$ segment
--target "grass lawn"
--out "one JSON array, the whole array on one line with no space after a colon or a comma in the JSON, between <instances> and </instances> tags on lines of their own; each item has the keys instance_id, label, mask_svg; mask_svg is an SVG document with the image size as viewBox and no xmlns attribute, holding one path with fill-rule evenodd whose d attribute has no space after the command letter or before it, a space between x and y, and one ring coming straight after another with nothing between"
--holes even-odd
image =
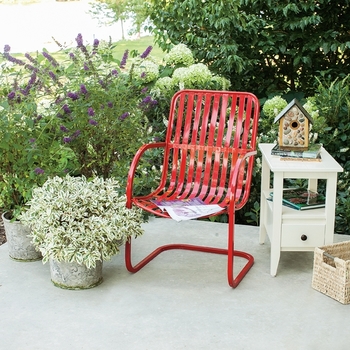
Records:
<instances>
[{"instance_id":1,"label":"grass lawn","mask_svg":"<svg viewBox=\"0 0 350 350\"><path fill-rule=\"evenodd\" d=\"M164 53L159 47L154 44L152 36L146 36L144 37L139 38L141 39L133 40L128 40L118 41L117 44L116 48L114 50L114 56L119 59L121 59L126 49L130 50L129 51L133 50L137 50L141 55L147 47L151 45L153 48L151 52L151 56L156 58L158 60L162 60L163 56L164 58Z\"/></svg>"}]
</instances>

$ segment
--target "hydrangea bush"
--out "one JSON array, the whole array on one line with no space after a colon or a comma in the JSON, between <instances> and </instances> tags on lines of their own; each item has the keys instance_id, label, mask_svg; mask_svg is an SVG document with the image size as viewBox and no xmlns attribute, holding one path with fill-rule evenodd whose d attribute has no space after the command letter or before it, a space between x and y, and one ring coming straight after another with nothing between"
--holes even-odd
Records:
<instances>
[{"instance_id":1,"label":"hydrangea bush","mask_svg":"<svg viewBox=\"0 0 350 350\"><path fill-rule=\"evenodd\" d=\"M163 65L160 66L160 78L151 85L151 94L156 98L170 102L170 100L174 93L182 89L206 89L227 90L230 86L230 82L223 77L212 74L207 66L202 63L194 63L194 59L191 51L185 44L178 44L173 47L168 54L166 54L163 60ZM166 110L169 104L162 108Z\"/></svg>"},{"instance_id":2,"label":"hydrangea bush","mask_svg":"<svg viewBox=\"0 0 350 350\"><path fill-rule=\"evenodd\" d=\"M174 46L164 57L158 68L159 74L158 78L148 82L150 94L158 103L147 115L153 127L153 132L159 132L159 137L164 136L164 122L167 118L172 96L178 91L182 89L201 89L224 90L228 90L230 86L230 82L223 77L212 74L207 66L202 63L195 63L193 55L190 49L185 44L179 44Z\"/></svg>"}]
</instances>

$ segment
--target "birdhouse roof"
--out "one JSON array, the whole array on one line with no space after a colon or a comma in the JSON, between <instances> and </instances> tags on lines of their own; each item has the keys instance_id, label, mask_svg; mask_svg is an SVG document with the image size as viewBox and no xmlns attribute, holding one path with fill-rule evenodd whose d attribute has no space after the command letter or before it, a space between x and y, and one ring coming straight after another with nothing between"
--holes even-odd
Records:
<instances>
[{"instance_id":1,"label":"birdhouse roof","mask_svg":"<svg viewBox=\"0 0 350 350\"><path fill-rule=\"evenodd\" d=\"M297 99L293 99L279 114L275 117L274 122L275 123L283 117L284 117L287 112L294 106L296 105L299 109L305 116L309 121L311 123L313 123L313 120L309 113L306 111Z\"/></svg>"}]
</instances>

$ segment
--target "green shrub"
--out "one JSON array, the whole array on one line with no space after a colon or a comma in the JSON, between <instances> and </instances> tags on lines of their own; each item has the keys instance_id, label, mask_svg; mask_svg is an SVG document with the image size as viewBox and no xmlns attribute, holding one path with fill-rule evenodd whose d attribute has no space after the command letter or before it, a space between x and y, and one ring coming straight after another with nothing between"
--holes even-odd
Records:
<instances>
[{"instance_id":1,"label":"green shrub","mask_svg":"<svg viewBox=\"0 0 350 350\"><path fill-rule=\"evenodd\" d=\"M314 98L314 101L318 108L321 117L320 124L315 125L315 130L318 134L318 142L322 143L327 151L334 157L343 168L344 172L338 174L337 202L336 211L336 221L335 230L340 233L350 234L349 225L350 227L350 198L348 194L350 189L350 178L349 176L350 170L350 76L349 75L344 78L331 81L317 79L318 84L317 91Z\"/></svg>"}]
</instances>

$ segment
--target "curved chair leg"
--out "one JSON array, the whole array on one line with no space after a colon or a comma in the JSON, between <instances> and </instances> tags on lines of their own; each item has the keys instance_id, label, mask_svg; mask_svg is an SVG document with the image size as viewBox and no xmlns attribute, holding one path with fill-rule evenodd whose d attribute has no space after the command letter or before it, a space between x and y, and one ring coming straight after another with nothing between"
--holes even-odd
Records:
<instances>
[{"instance_id":1,"label":"curved chair leg","mask_svg":"<svg viewBox=\"0 0 350 350\"><path fill-rule=\"evenodd\" d=\"M155 258L156 256L165 251L174 249L178 249L194 251L227 255L228 253L227 249L217 248L211 247L201 246L186 244L174 244L164 245L157 248L138 263L135 265L132 264L131 257L131 238L126 242L125 249L125 264L128 271L134 273L138 272L142 268Z\"/></svg>"},{"instance_id":2,"label":"curved chair leg","mask_svg":"<svg viewBox=\"0 0 350 350\"><path fill-rule=\"evenodd\" d=\"M229 216L228 229L228 263L227 267L228 283L232 288L236 288L253 265L254 263L254 257L250 254L245 252L239 251L234 249L234 230L235 226L234 221L234 213ZM242 268L239 272L235 278L234 275L234 258L235 256L243 258L247 260L246 264Z\"/></svg>"},{"instance_id":3,"label":"curved chair leg","mask_svg":"<svg viewBox=\"0 0 350 350\"><path fill-rule=\"evenodd\" d=\"M125 251L125 263L126 267L129 272L136 273L162 252L173 249L178 249L195 251L225 255L229 256L228 257L227 267L228 283L232 288L236 288L250 269L254 263L254 259L252 255L241 251L234 250L234 226L229 223L228 244L229 249L193 245L185 244L174 244L164 245L157 248L134 266L131 260L132 251L131 253L131 238L126 242ZM235 278L234 276L234 257L236 256L246 259L247 261Z\"/></svg>"}]
</instances>

